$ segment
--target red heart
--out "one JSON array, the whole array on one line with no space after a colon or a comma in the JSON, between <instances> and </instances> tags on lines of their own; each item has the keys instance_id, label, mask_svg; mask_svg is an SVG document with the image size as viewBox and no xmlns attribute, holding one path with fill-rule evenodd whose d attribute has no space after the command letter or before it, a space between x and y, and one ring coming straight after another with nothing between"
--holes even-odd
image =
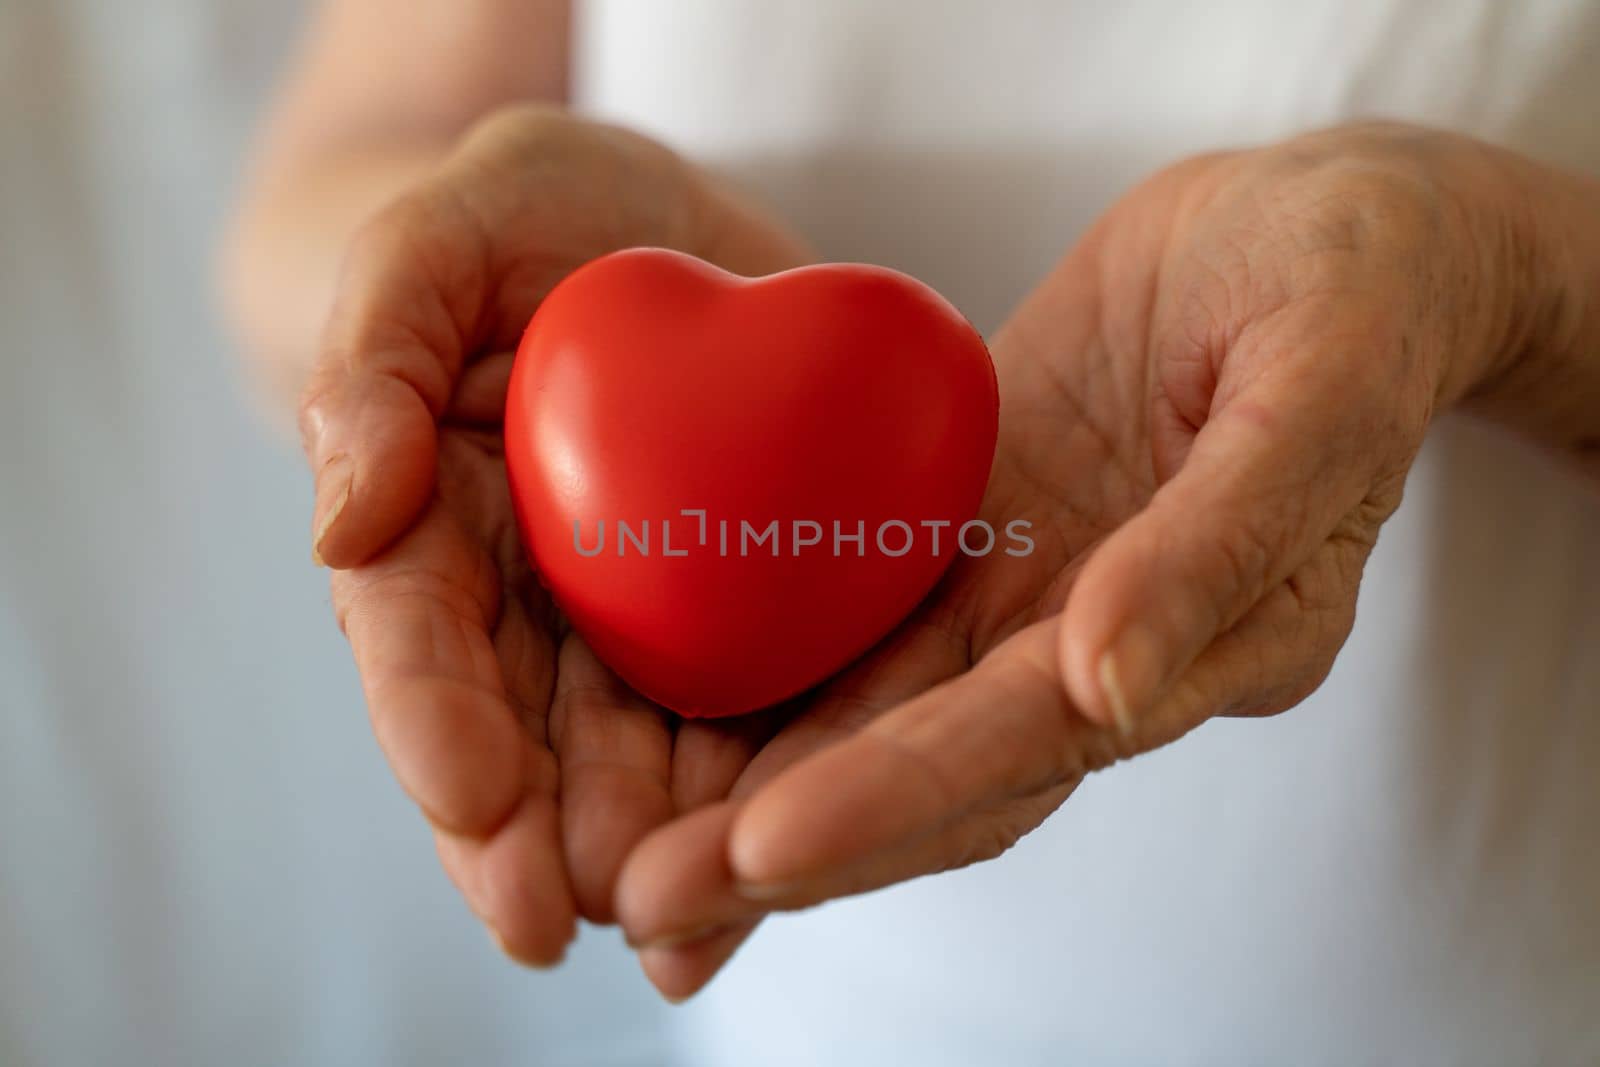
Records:
<instances>
[{"instance_id":1,"label":"red heart","mask_svg":"<svg viewBox=\"0 0 1600 1067\"><path fill-rule=\"evenodd\" d=\"M885 268L851 264L819 265L757 279L738 278L687 255L659 249L631 249L596 259L568 276L542 301L519 347L508 394L504 443L513 499L525 546L553 598L601 659L646 697L688 716L721 716L753 710L795 695L839 670L894 628L932 588L957 551L956 532L978 511L996 442L998 403L993 367L980 335L927 285ZM974 526L968 540L982 548L984 533Z\"/></svg>"}]
</instances>

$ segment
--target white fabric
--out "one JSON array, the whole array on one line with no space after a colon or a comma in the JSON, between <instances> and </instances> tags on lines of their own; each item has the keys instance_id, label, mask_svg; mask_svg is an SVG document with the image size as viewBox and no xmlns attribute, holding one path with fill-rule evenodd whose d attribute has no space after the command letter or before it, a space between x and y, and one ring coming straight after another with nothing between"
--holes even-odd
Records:
<instances>
[{"instance_id":1,"label":"white fabric","mask_svg":"<svg viewBox=\"0 0 1600 1067\"><path fill-rule=\"evenodd\" d=\"M1437 429L1368 568L1357 627L1326 686L1302 707L1275 720L1214 722L1179 744L1092 779L1042 828L1000 861L768 923L713 987L676 1019L699 1064L1477 1064L1600 1063L1600 497L1543 456L1483 425L1448 418ZM928 279L989 330L1115 195L1150 170L1196 150L1284 136L1306 127L1375 113L1464 129L1576 167L1600 168L1600 6L1576 0L1540 4L1056 2L959 3L826 0L780 5L728 0L590 3L580 26L579 98L593 112L640 127L758 187L832 258L886 262Z\"/></svg>"}]
</instances>

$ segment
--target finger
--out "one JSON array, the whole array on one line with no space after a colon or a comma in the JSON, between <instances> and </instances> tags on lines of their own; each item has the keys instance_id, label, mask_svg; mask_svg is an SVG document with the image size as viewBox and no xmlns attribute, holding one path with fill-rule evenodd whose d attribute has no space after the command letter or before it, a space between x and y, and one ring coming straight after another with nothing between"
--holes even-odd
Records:
<instances>
[{"instance_id":1,"label":"finger","mask_svg":"<svg viewBox=\"0 0 1600 1067\"><path fill-rule=\"evenodd\" d=\"M725 904L735 882L724 845L740 807L736 802L724 800L686 814L642 841L628 856L617 885L617 919L632 947L668 947L694 940L733 920L749 917L750 909Z\"/></svg>"},{"instance_id":2,"label":"finger","mask_svg":"<svg viewBox=\"0 0 1600 1067\"><path fill-rule=\"evenodd\" d=\"M735 882L780 888L863 860L875 852L904 845L913 837L931 834L971 810L1002 787L1031 792L1073 777L1074 768L1043 757L1043 748L1060 753L1063 727L1092 732L1073 716L1050 664L1055 619L1029 628L1006 641L971 670L864 724L856 733L788 767L748 799L729 837L729 861ZM1025 762L1040 767L1039 780L1027 791L1016 770Z\"/></svg>"},{"instance_id":3,"label":"finger","mask_svg":"<svg viewBox=\"0 0 1600 1067\"><path fill-rule=\"evenodd\" d=\"M759 924L758 918L712 931L697 939L673 947L650 947L639 950L640 966L652 984L671 1002L680 1003L698 992L728 961Z\"/></svg>"},{"instance_id":4,"label":"finger","mask_svg":"<svg viewBox=\"0 0 1600 1067\"><path fill-rule=\"evenodd\" d=\"M1339 353L1315 349L1380 343L1372 332L1349 332L1349 325L1303 309L1291 317L1264 323L1228 355L1250 377L1240 383L1225 376L1211 410L1173 477L1158 490L1148 505L1109 537L1086 563L1066 603L1059 655L1066 686L1084 715L1101 724L1128 727L1133 718L1147 711L1200 653L1294 571L1348 518L1358 517L1386 459L1379 444L1395 436L1374 412L1385 408L1370 395L1372 384L1353 379Z\"/></svg>"},{"instance_id":5,"label":"finger","mask_svg":"<svg viewBox=\"0 0 1600 1067\"><path fill-rule=\"evenodd\" d=\"M630 689L596 659L582 639L572 635L562 644L552 713L552 733L561 768L562 835L568 868L580 912L591 921L605 923L614 919L612 900L618 874L627 855L646 834L672 817L674 810L670 787L673 736L666 713Z\"/></svg>"},{"instance_id":6,"label":"finger","mask_svg":"<svg viewBox=\"0 0 1600 1067\"><path fill-rule=\"evenodd\" d=\"M506 953L524 962L545 966L558 960L575 932L575 910L562 859L556 801L558 776L553 755L541 741L552 666L548 642L515 600L501 606L492 568L447 512L435 508L403 539L371 564L334 575L334 605L354 649L375 733L400 782L433 823L440 859L476 914L491 926ZM498 611L501 617L492 642L487 627ZM508 666L516 671L509 689L501 683Z\"/></svg>"},{"instance_id":7,"label":"finger","mask_svg":"<svg viewBox=\"0 0 1600 1067\"><path fill-rule=\"evenodd\" d=\"M816 693L812 706L786 724L749 763L731 792L734 797L746 797L785 768L832 743L851 736L882 713L971 667L971 629L968 623L949 614L940 603L928 605L863 659Z\"/></svg>"},{"instance_id":8,"label":"finger","mask_svg":"<svg viewBox=\"0 0 1600 1067\"><path fill-rule=\"evenodd\" d=\"M521 723L529 754L522 802L489 838L481 840L436 831L441 859L476 914L487 924L499 948L514 960L531 966L548 967L559 961L576 932L577 910L564 858L558 800L559 772L547 739L547 718L552 697L555 657L551 634L538 605L530 605L523 595L507 592L502 600L500 623L494 632L494 646L512 708Z\"/></svg>"},{"instance_id":9,"label":"finger","mask_svg":"<svg viewBox=\"0 0 1600 1067\"><path fill-rule=\"evenodd\" d=\"M783 883L736 883L734 894L751 906L761 906L771 910L793 910L812 907L829 900L869 892L922 876L949 871L997 858L1057 809L1078 786L1080 779L1074 778L1029 795L1004 800L978 808L924 836L913 835L901 844L868 854L862 861L819 871L816 877Z\"/></svg>"},{"instance_id":10,"label":"finger","mask_svg":"<svg viewBox=\"0 0 1600 1067\"><path fill-rule=\"evenodd\" d=\"M730 842L734 824L745 810L740 798L763 797L767 782L785 782L793 771L826 759L830 752L858 744L861 734L874 728L874 720L954 674L966 666L966 640L959 634L922 616L824 693L815 708L786 727L750 765L727 800L678 818L646 837L630 857L618 883L618 919L632 938L646 940L683 936L686 930L747 917L750 901L736 892L737 879L730 864ZM805 776L799 789L809 789L820 776ZM817 788L831 793L835 785L823 784Z\"/></svg>"},{"instance_id":11,"label":"finger","mask_svg":"<svg viewBox=\"0 0 1600 1067\"><path fill-rule=\"evenodd\" d=\"M376 736L400 783L435 825L463 836L485 838L503 824L523 797L530 756L530 741L510 704L488 628L499 612L500 589L493 569L448 513L436 507L388 551L369 564L333 576L334 609L351 643Z\"/></svg>"},{"instance_id":12,"label":"finger","mask_svg":"<svg viewBox=\"0 0 1600 1067\"><path fill-rule=\"evenodd\" d=\"M885 716L865 732L895 735L891 750L906 754L904 775L887 765L872 775L873 746L855 740L820 754L758 793L735 824L729 846L734 895L751 903L741 910L723 896L715 913L707 906L652 920L683 925L728 921L755 909L788 910L993 858L1035 827L1067 798L1086 774L1176 739L1213 715L1275 714L1299 703L1322 682L1354 620L1354 599L1338 596L1311 602L1298 590L1325 584L1329 573L1359 569L1364 554L1352 544L1329 544L1298 571L1299 586L1285 582L1268 594L1234 629L1218 638L1130 737L1077 717L1061 693L1049 694L1048 664L1054 639L1047 624L1036 626L996 654L1017 658L1004 669L1038 679L1037 688L1022 682L1007 691L990 687L963 696L954 683L928 695L921 715L912 705ZM740 854L761 854L763 834L769 851L789 854L789 875L744 882ZM963 748L959 739L988 732L1013 738L1011 744ZM846 799L819 804L818 783L833 778ZM931 780L919 790L899 781L921 773ZM1014 708L1032 722L1018 727L1001 710ZM821 857L808 863L798 857L809 848ZM868 813L880 816L862 831Z\"/></svg>"},{"instance_id":13,"label":"finger","mask_svg":"<svg viewBox=\"0 0 1600 1067\"><path fill-rule=\"evenodd\" d=\"M756 716L754 726L731 738L702 728L723 724L685 723L679 732L679 749L674 762L675 789L707 806L679 802L679 812L689 812L653 832L630 855L616 883L617 917L633 940L657 942L641 955L648 974L667 995L683 995L705 983L755 925L716 952L678 948L683 942L719 939L729 924L741 924L765 911L737 894L727 859L727 839L738 805L715 800L748 796L790 764L850 734L887 709L970 666L970 642L964 627L932 605L820 694L814 706L789 722L736 772L737 781L728 782L725 773L736 761L698 770L681 770L699 746L714 747L718 756L741 755L784 720L784 715Z\"/></svg>"},{"instance_id":14,"label":"finger","mask_svg":"<svg viewBox=\"0 0 1600 1067\"><path fill-rule=\"evenodd\" d=\"M630 945L637 948L644 973L665 997L678 1002L704 986L757 926L765 910L736 895L726 857L726 838L737 810L737 803L725 800L687 814L646 839L629 856L619 881L617 915Z\"/></svg>"},{"instance_id":15,"label":"finger","mask_svg":"<svg viewBox=\"0 0 1600 1067\"><path fill-rule=\"evenodd\" d=\"M862 735L825 750L757 792L747 806L730 801L677 820L645 839L630 857L618 884L619 918L631 941L652 958L646 974L679 997L700 987L768 911L801 908L995 857L1057 809L1087 772L1180 735L1212 713L1262 713L1293 705L1321 679L1332 659L1326 653L1353 620L1348 600L1309 606L1285 583L1210 649L1160 710L1141 725L1142 735L1131 740L1075 718L1051 671L1054 640L1049 622L1036 625L996 652L999 667L1023 680L1009 690L995 690L978 671L932 692L919 703L942 705L943 724L909 705L865 726ZM750 850L735 834L771 838L770 852L791 854L786 873L745 881L732 858ZM883 751L867 736L878 730L897 736L889 751L909 759L879 768ZM876 839L851 836L875 816L910 804L910 811L876 825ZM1332 545L1306 567L1340 569L1352 562ZM805 861L808 844L822 844L820 860ZM931 790L912 786L918 774L934 779ZM975 677L985 682L969 693L960 683Z\"/></svg>"},{"instance_id":16,"label":"finger","mask_svg":"<svg viewBox=\"0 0 1600 1067\"><path fill-rule=\"evenodd\" d=\"M784 761L761 761L762 745L782 723L786 708L724 722L685 721L678 729L673 755L672 786L678 816L630 843L614 882L615 916L636 948L666 951L722 933L736 921L755 917L759 912L733 893L733 880L726 859L726 838L738 805L726 797L751 792L785 765ZM789 738L793 723L785 730L784 757L796 759L848 731L847 722L866 713L864 703L836 701L801 718L820 723ZM676 965L669 969L674 978L658 987L672 1000L702 986L728 956L696 951L690 954L701 966L717 960L707 971L698 966ZM654 979L659 968L646 965L646 973ZM691 917L703 911L706 917L697 921Z\"/></svg>"},{"instance_id":17,"label":"finger","mask_svg":"<svg viewBox=\"0 0 1600 1067\"><path fill-rule=\"evenodd\" d=\"M1070 786L1095 770L1178 738L1214 714L1260 714L1293 706L1320 683L1353 619L1354 597L1307 605L1291 583L1284 582L1210 647L1129 734L1095 724L1078 714L1054 670L1058 619L1035 624L1005 641L971 671L872 721L860 733L793 766L750 797L735 823L728 844L730 870L746 895L772 900L804 898L810 887L870 866L875 857L928 840L976 812L1002 810L1009 802ZM1306 566L1341 569L1351 565L1350 557L1331 545Z\"/></svg>"},{"instance_id":18,"label":"finger","mask_svg":"<svg viewBox=\"0 0 1600 1067\"><path fill-rule=\"evenodd\" d=\"M442 179L433 179L399 200L358 233L341 274L335 304L317 364L302 399L300 422L304 445L316 479L312 553L317 561L340 569L361 563L393 540L428 502L433 488L437 419L447 406L468 353L474 350L488 292L486 240L480 225Z\"/></svg>"},{"instance_id":19,"label":"finger","mask_svg":"<svg viewBox=\"0 0 1600 1067\"><path fill-rule=\"evenodd\" d=\"M499 352L474 361L463 370L445 414L446 419L457 423L498 428L503 422L511 370L514 362L514 352Z\"/></svg>"},{"instance_id":20,"label":"finger","mask_svg":"<svg viewBox=\"0 0 1600 1067\"><path fill-rule=\"evenodd\" d=\"M643 885L665 878L648 899L668 906L634 914L622 911L625 932L637 950L645 975L667 999L680 1003L708 984L770 911L800 908L829 899L866 891L983 858L970 846L971 833L946 832L937 841L919 842L863 868L853 869L823 885L807 887L802 896L783 899L776 896L753 899L734 884L725 862L721 862L722 877L710 882L671 879L685 872L710 870L712 857L725 857L727 836L738 807L730 802L706 809L674 826L673 838L651 838L630 858L625 883ZM675 852L686 847L700 854L702 862L685 864Z\"/></svg>"},{"instance_id":21,"label":"finger","mask_svg":"<svg viewBox=\"0 0 1600 1067\"><path fill-rule=\"evenodd\" d=\"M863 735L821 752L755 795L745 809L731 802L679 820L646 839L630 859L619 886L619 915L632 941L666 948L774 910L796 908L991 858L1035 826L1062 802L1085 773L1117 758L1173 739L1212 713L1256 714L1292 706L1320 681L1353 617L1352 602L1342 597L1311 605L1285 583L1213 646L1134 741L1074 717L1050 669L1054 640L1048 623L1035 626L995 653L1006 672L1035 682L997 691L989 680L990 660L960 682L975 681L971 692L955 682L864 727ZM792 861L784 874L742 883L733 859L749 849L735 835L765 836ZM1302 569L1302 588L1326 585L1326 573L1358 565L1345 548L1329 545ZM870 734L893 733L889 760ZM1021 728L1006 712L1019 708L1027 721ZM931 779L930 787L916 788L918 775ZM918 713L918 702L935 710Z\"/></svg>"},{"instance_id":22,"label":"finger","mask_svg":"<svg viewBox=\"0 0 1600 1067\"><path fill-rule=\"evenodd\" d=\"M674 738L671 773L671 789L675 811L689 812L727 797L752 762L795 712L786 705L757 713L712 720L686 720L679 724Z\"/></svg>"},{"instance_id":23,"label":"finger","mask_svg":"<svg viewBox=\"0 0 1600 1067\"><path fill-rule=\"evenodd\" d=\"M548 967L560 962L576 932L576 907L567 880L560 843L559 811L554 796L554 767L545 781L533 781L521 804L493 836L480 840L435 830L436 845L442 864L476 916L488 926L499 948L513 959L530 966Z\"/></svg>"},{"instance_id":24,"label":"finger","mask_svg":"<svg viewBox=\"0 0 1600 1067\"><path fill-rule=\"evenodd\" d=\"M1071 781L1027 797L1010 799L969 815L934 833L869 857L862 863L826 870L810 881L780 885L745 886L737 881L727 860L727 843L741 808L734 802L718 804L683 819L643 842L629 860L619 892L619 916L630 944L641 950L674 949L750 923L773 911L806 908L830 899L863 893L923 875L957 868L996 857L1060 805L1077 784Z\"/></svg>"}]
</instances>

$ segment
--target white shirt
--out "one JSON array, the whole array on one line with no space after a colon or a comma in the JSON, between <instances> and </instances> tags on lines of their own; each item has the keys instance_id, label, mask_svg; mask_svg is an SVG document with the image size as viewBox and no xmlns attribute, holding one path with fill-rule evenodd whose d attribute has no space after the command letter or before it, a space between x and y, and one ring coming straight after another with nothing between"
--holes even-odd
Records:
<instances>
[{"instance_id":1,"label":"white shirt","mask_svg":"<svg viewBox=\"0 0 1600 1067\"><path fill-rule=\"evenodd\" d=\"M1270 721L1215 721L1176 745L1093 778L1046 824L999 861L767 923L705 995L676 1018L698 1064L1479 1064L1600 1062L1600 535L1600 498L1545 456L1487 426L1448 417L1435 430L1367 569L1356 628L1327 684L1301 707ZM1600 170L1600 7L1572 0L1542 4L1030 2L956 3L825 0L782 5L723 0L653 3L592 2L580 22L579 103L596 114L636 126L753 186L834 258L886 262L930 281L989 331L1113 198L1151 170L1201 149L1280 138L1312 126L1377 114L1462 129L1568 165Z\"/></svg>"}]
</instances>

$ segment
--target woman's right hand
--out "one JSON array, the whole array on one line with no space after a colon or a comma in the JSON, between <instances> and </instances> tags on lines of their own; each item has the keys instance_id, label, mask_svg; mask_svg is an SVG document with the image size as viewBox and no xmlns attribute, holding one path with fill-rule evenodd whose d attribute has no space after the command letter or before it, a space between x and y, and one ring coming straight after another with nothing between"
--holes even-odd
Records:
<instances>
[{"instance_id":1,"label":"woman's right hand","mask_svg":"<svg viewBox=\"0 0 1600 1067\"><path fill-rule=\"evenodd\" d=\"M565 628L529 568L513 520L503 461L501 416L513 350L538 301L567 273L593 257L627 246L658 245L687 251L741 274L764 274L807 261L803 243L676 155L643 137L545 108L519 107L494 114L475 126L438 170L374 218L357 235L342 271L335 306L301 409L301 430L316 484L312 557L333 569L333 605L355 655L375 734L399 781L430 821L444 868L510 956L540 965L560 959L579 915L609 922L616 871L636 840L717 782L654 782L675 740L663 714L623 688ZM744 743L735 729L703 736L738 763Z\"/></svg>"}]
</instances>

